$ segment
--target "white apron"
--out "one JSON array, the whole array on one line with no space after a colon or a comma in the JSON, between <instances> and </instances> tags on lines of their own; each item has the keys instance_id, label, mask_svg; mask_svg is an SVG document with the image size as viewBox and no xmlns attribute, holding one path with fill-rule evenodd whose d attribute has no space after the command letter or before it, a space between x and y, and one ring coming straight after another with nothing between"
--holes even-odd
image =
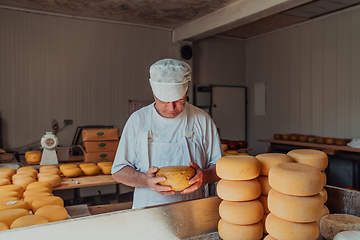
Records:
<instances>
[{"instance_id":1,"label":"white apron","mask_svg":"<svg viewBox=\"0 0 360 240\"><path fill-rule=\"evenodd\" d=\"M143 159L148 161L143 161L142 165L139 170L146 173L151 166L155 166L159 168L166 166L184 165L189 166L189 162L194 161L190 152L191 151L195 157L197 156L196 151L196 145L194 139L193 124L194 126L193 118L194 112L193 108L188 107L186 103L187 111L187 124L178 143L164 143L154 142L152 136L152 119L153 109L148 107L150 119L146 125L147 132L142 133L141 140L145 142L141 146L145 146L142 151ZM202 185L199 189L192 193L184 194L177 192L173 195L161 195L148 188L135 188L133 203L133 208L139 208L175 202L202 198L204 195L204 189Z\"/></svg>"}]
</instances>

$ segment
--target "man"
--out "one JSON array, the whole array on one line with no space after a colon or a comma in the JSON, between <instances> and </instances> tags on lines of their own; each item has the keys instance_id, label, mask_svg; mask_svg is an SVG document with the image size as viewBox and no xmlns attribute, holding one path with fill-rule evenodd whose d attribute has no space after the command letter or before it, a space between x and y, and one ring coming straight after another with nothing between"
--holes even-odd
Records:
<instances>
[{"instance_id":1,"label":"man","mask_svg":"<svg viewBox=\"0 0 360 240\"><path fill-rule=\"evenodd\" d=\"M209 115L202 110L186 102L189 82L191 78L191 69L189 65L181 61L170 59L164 59L156 62L150 68L150 83L154 96L155 102L133 113L128 120L123 130L122 134L112 169L113 178L117 181L135 188L133 204L133 208L138 208L156 205L200 198L204 197L204 184L213 183L219 180L216 174L216 162L223 154L219 137L216 127ZM158 183L164 181L165 177L155 177L156 172L163 166L189 165L196 170L196 174L189 182L191 186L180 192L173 192L169 186L163 186Z\"/></svg>"}]
</instances>

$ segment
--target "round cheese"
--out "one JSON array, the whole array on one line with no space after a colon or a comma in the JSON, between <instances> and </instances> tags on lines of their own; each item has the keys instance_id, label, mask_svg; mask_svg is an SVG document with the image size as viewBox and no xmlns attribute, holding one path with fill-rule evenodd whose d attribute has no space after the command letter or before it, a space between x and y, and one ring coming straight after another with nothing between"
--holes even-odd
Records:
<instances>
[{"instance_id":1,"label":"round cheese","mask_svg":"<svg viewBox=\"0 0 360 240\"><path fill-rule=\"evenodd\" d=\"M101 167L101 171L103 174L110 175L111 173L112 166L110 165L105 165Z\"/></svg>"},{"instance_id":2,"label":"round cheese","mask_svg":"<svg viewBox=\"0 0 360 240\"><path fill-rule=\"evenodd\" d=\"M287 153L287 155L291 157L295 162L300 163L306 164L317 168L320 170L324 170L327 167L328 163L328 158L327 154L323 152L318 150L308 149L295 149L297 150L292 150Z\"/></svg>"},{"instance_id":3,"label":"round cheese","mask_svg":"<svg viewBox=\"0 0 360 240\"><path fill-rule=\"evenodd\" d=\"M322 197L323 199L323 203L326 203L328 198L328 195L326 190L325 189L324 187L319 193Z\"/></svg>"},{"instance_id":4,"label":"round cheese","mask_svg":"<svg viewBox=\"0 0 360 240\"><path fill-rule=\"evenodd\" d=\"M41 182L47 182L51 184L53 186L51 187L56 187L61 185L61 177L58 175L45 175L41 177L40 177L38 181Z\"/></svg>"},{"instance_id":5,"label":"round cheese","mask_svg":"<svg viewBox=\"0 0 360 240\"><path fill-rule=\"evenodd\" d=\"M223 151L227 151L228 149L228 145L226 144L221 144Z\"/></svg>"},{"instance_id":6,"label":"round cheese","mask_svg":"<svg viewBox=\"0 0 360 240\"><path fill-rule=\"evenodd\" d=\"M268 207L268 196L266 195L260 195L258 198L258 200L262 203L264 210L264 214L269 214L270 212L269 208Z\"/></svg>"},{"instance_id":7,"label":"round cheese","mask_svg":"<svg viewBox=\"0 0 360 240\"><path fill-rule=\"evenodd\" d=\"M264 212L263 206L259 200L246 201L242 202L236 201L229 201L223 200L219 206L219 211L220 217L229 223L242 225L246 225L253 224L259 222L263 218Z\"/></svg>"},{"instance_id":8,"label":"round cheese","mask_svg":"<svg viewBox=\"0 0 360 240\"><path fill-rule=\"evenodd\" d=\"M33 182L35 183L31 183L27 186L26 190L30 190L38 188L45 187L49 189L49 193L50 191L51 193L53 188L51 184L47 182Z\"/></svg>"},{"instance_id":9,"label":"round cheese","mask_svg":"<svg viewBox=\"0 0 360 240\"><path fill-rule=\"evenodd\" d=\"M264 214L262 220L261 220L263 225L263 229L264 233L268 234L268 233L265 226L266 219L268 215L269 214Z\"/></svg>"},{"instance_id":10,"label":"round cheese","mask_svg":"<svg viewBox=\"0 0 360 240\"><path fill-rule=\"evenodd\" d=\"M159 183L160 185L169 186L171 187L171 190L176 191L181 191L190 186L189 181L194 175L195 177L195 169L189 166L169 166L167 167L163 167L159 169L156 173L156 177L164 177L167 179L164 181Z\"/></svg>"},{"instance_id":11,"label":"round cheese","mask_svg":"<svg viewBox=\"0 0 360 240\"><path fill-rule=\"evenodd\" d=\"M60 175L56 173L58 172L45 171L42 172L38 174L38 179L40 179L42 177L52 175L59 175L60 177Z\"/></svg>"},{"instance_id":12,"label":"round cheese","mask_svg":"<svg viewBox=\"0 0 360 240\"><path fill-rule=\"evenodd\" d=\"M256 178L260 173L260 163L255 157L249 156L237 155L232 156L225 156L219 159L216 164L216 172L219 177L223 179L230 180L248 180Z\"/></svg>"},{"instance_id":13,"label":"round cheese","mask_svg":"<svg viewBox=\"0 0 360 240\"><path fill-rule=\"evenodd\" d=\"M14 180L21 178L27 177L31 177L35 179L35 180L37 179L37 175L33 172L29 172L31 171L27 172L23 172L17 173L12 176L12 180L14 183Z\"/></svg>"},{"instance_id":14,"label":"round cheese","mask_svg":"<svg viewBox=\"0 0 360 240\"><path fill-rule=\"evenodd\" d=\"M9 181L15 173L15 170L12 168L0 168L0 175L4 175L8 177Z\"/></svg>"},{"instance_id":15,"label":"round cheese","mask_svg":"<svg viewBox=\"0 0 360 240\"><path fill-rule=\"evenodd\" d=\"M36 154L40 153L41 155L41 151L33 150L31 151L26 151L25 154L25 159L27 159L30 154Z\"/></svg>"},{"instance_id":16,"label":"round cheese","mask_svg":"<svg viewBox=\"0 0 360 240\"><path fill-rule=\"evenodd\" d=\"M319 227L316 222L304 223L297 223L284 220L279 218L272 213L269 213L266 219L265 223L268 233L276 239L281 240L308 240L312 239L314 240L318 238L319 232Z\"/></svg>"},{"instance_id":17,"label":"round cheese","mask_svg":"<svg viewBox=\"0 0 360 240\"><path fill-rule=\"evenodd\" d=\"M46 218L42 216L32 215L26 215L28 216L23 216L17 219L11 224L10 229L20 228L30 226L42 224L46 223L50 223L49 222Z\"/></svg>"},{"instance_id":18,"label":"round cheese","mask_svg":"<svg viewBox=\"0 0 360 240\"><path fill-rule=\"evenodd\" d=\"M81 169L83 174L87 176L91 176L98 175L100 172L100 168L96 165L92 166L88 165L90 166L83 166Z\"/></svg>"},{"instance_id":19,"label":"round cheese","mask_svg":"<svg viewBox=\"0 0 360 240\"><path fill-rule=\"evenodd\" d=\"M16 209L20 208L28 210L30 209L30 207L28 203L22 200L16 200L18 199L12 201L8 201L8 202L4 204L0 204L0 211L6 210L9 209Z\"/></svg>"},{"instance_id":20,"label":"round cheese","mask_svg":"<svg viewBox=\"0 0 360 240\"><path fill-rule=\"evenodd\" d=\"M34 178L30 177L24 177L22 178L14 179L13 182L13 184L21 186L24 190L25 190L28 185L33 182L37 182L36 181Z\"/></svg>"},{"instance_id":21,"label":"round cheese","mask_svg":"<svg viewBox=\"0 0 360 240\"><path fill-rule=\"evenodd\" d=\"M30 209L32 209L32 205L33 201L39 198L45 197L52 196L52 194L48 192L35 192L25 197L24 200L26 202L29 204Z\"/></svg>"},{"instance_id":22,"label":"round cheese","mask_svg":"<svg viewBox=\"0 0 360 240\"><path fill-rule=\"evenodd\" d=\"M30 163L28 164L35 163L39 163L41 160L42 155L41 151L29 151L25 153L25 158L26 162Z\"/></svg>"},{"instance_id":23,"label":"round cheese","mask_svg":"<svg viewBox=\"0 0 360 240\"><path fill-rule=\"evenodd\" d=\"M262 238L263 232L263 227L261 221L257 223L249 225L242 225L232 224L227 222L223 219L220 219L218 223L218 229L219 235L222 239L227 240L227 239L232 240L259 240Z\"/></svg>"},{"instance_id":24,"label":"round cheese","mask_svg":"<svg viewBox=\"0 0 360 240\"><path fill-rule=\"evenodd\" d=\"M40 208L44 206L51 205L58 205L64 207L64 202L62 199L62 198L55 196L49 196L47 197L43 197L36 199L32 202L32 209L34 213Z\"/></svg>"},{"instance_id":25,"label":"round cheese","mask_svg":"<svg viewBox=\"0 0 360 240\"><path fill-rule=\"evenodd\" d=\"M345 231L341 232L335 235L334 239L332 240L355 240L360 239L360 231Z\"/></svg>"},{"instance_id":26,"label":"round cheese","mask_svg":"<svg viewBox=\"0 0 360 240\"><path fill-rule=\"evenodd\" d=\"M354 216L355 215L343 214L330 214L321 218L320 225L320 231L322 236L326 239L333 239L338 232L349 231L360 231L360 217Z\"/></svg>"},{"instance_id":27,"label":"round cheese","mask_svg":"<svg viewBox=\"0 0 360 240\"><path fill-rule=\"evenodd\" d=\"M94 163L83 163L78 166L81 168L91 166L98 166Z\"/></svg>"},{"instance_id":28,"label":"round cheese","mask_svg":"<svg viewBox=\"0 0 360 240\"><path fill-rule=\"evenodd\" d=\"M294 162L288 155L280 153L263 153L265 154L260 154L256 156L260 163L260 175L267 176L268 176L269 172L270 169L274 166L281 163L288 162Z\"/></svg>"},{"instance_id":29,"label":"round cheese","mask_svg":"<svg viewBox=\"0 0 360 240\"><path fill-rule=\"evenodd\" d=\"M9 179L0 179L0 186L9 185L10 183Z\"/></svg>"},{"instance_id":30,"label":"round cheese","mask_svg":"<svg viewBox=\"0 0 360 240\"><path fill-rule=\"evenodd\" d=\"M38 209L35 213L35 215L43 216L44 217L50 222L61 221L66 219L68 214L66 209L62 206L56 205L47 205Z\"/></svg>"},{"instance_id":31,"label":"round cheese","mask_svg":"<svg viewBox=\"0 0 360 240\"><path fill-rule=\"evenodd\" d=\"M327 177L325 172L321 171L322 174L324 179L324 184L323 182L324 186L325 186L327 182Z\"/></svg>"},{"instance_id":32,"label":"round cheese","mask_svg":"<svg viewBox=\"0 0 360 240\"><path fill-rule=\"evenodd\" d=\"M38 172L35 168L28 166L24 166L26 167L22 167L17 170L16 173L27 172L34 172L37 176Z\"/></svg>"},{"instance_id":33,"label":"round cheese","mask_svg":"<svg viewBox=\"0 0 360 240\"><path fill-rule=\"evenodd\" d=\"M218 196L222 199L230 201L248 201L256 199L260 196L261 192L261 186L258 180L257 179L247 180L228 180L222 179L218 182L217 186L217 190Z\"/></svg>"},{"instance_id":34,"label":"round cheese","mask_svg":"<svg viewBox=\"0 0 360 240\"><path fill-rule=\"evenodd\" d=\"M330 214L330 212L326 205L323 205L322 213L321 214L320 218L316 220L320 227L320 224L321 218L325 216Z\"/></svg>"},{"instance_id":35,"label":"round cheese","mask_svg":"<svg viewBox=\"0 0 360 240\"><path fill-rule=\"evenodd\" d=\"M0 193L3 192L14 191L18 192L18 198L21 198L23 194L24 190L22 187L18 185L13 184L11 185L0 186Z\"/></svg>"},{"instance_id":36,"label":"round cheese","mask_svg":"<svg viewBox=\"0 0 360 240\"><path fill-rule=\"evenodd\" d=\"M8 225L2 222L0 222L0 231L9 230L9 229Z\"/></svg>"},{"instance_id":37,"label":"round cheese","mask_svg":"<svg viewBox=\"0 0 360 240\"><path fill-rule=\"evenodd\" d=\"M104 166L112 166L113 164L113 162L98 162L97 165L100 169Z\"/></svg>"},{"instance_id":38,"label":"round cheese","mask_svg":"<svg viewBox=\"0 0 360 240\"><path fill-rule=\"evenodd\" d=\"M76 164L63 164L62 166L61 164L59 168L61 173L63 173L63 169L68 168L75 168L73 167L77 168L80 167Z\"/></svg>"},{"instance_id":39,"label":"round cheese","mask_svg":"<svg viewBox=\"0 0 360 240\"><path fill-rule=\"evenodd\" d=\"M39 173L42 173L40 172L45 171L49 169L60 169L55 165L42 165L39 169Z\"/></svg>"},{"instance_id":40,"label":"round cheese","mask_svg":"<svg viewBox=\"0 0 360 240\"><path fill-rule=\"evenodd\" d=\"M60 170L57 168L46 168L48 169L44 169L38 174L49 173L55 175L60 175Z\"/></svg>"},{"instance_id":41,"label":"round cheese","mask_svg":"<svg viewBox=\"0 0 360 240\"><path fill-rule=\"evenodd\" d=\"M305 222L312 222L318 220L321 216L323 208L323 200L322 195L318 194L311 196L294 196L283 194L272 189L270 189L268 197L268 207L271 213L282 219L289 221L302 223Z\"/></svg>"},{"instance_id":42,"label":"round cheese","mask_svg":"<svg viewBox=\"0 0 360 240\"><path fill-rule=\"evenodd\" d=\"M18 193L20 192L12 191L8 191L6 192L0 192L0 199L4 198L5 197L17 197L15 198L19 199L23 196L20 194Z\"/></svg>"},{"instance_id":43,"label":"round cheese","mask_svg":"<svg viewBox=\"0 0 360 240\"><path fill-rule=\"evenodd\" d=\"M71 178L78 177L82 175L82 170L80 168L76 167L71 167L73 168L67 168L63 169L63 170L62 174L66 177Z\"/></svg>"},{"instance_id":44,"label":"round cheese","mask_svg":"<svg viewBox=\"0 0 360 240\"><path fill-rule=\"evenodd\" d=\"M40 187L36 188L24 191L23 196L23 198L26 198L27 196L37 192L46 192L50 193L53 191L50 191L50 189L46 187Z\"/></svg>"},{"instance_id":45,"label":"round cheese","mask_svg":"<svg viewBox=\"0 0 360 240\"><path fill-rule=\"evenodd\" d=\"M18 218L27 215L29 215L29 211L25 209L7 209L9 210L0 211L0 222L2 222L9 226Z\"/></svg>"},{"instance_id":46,"label":"round cheese","mask_svg":"<svg viewBox=\"0 0 360 240\"><path fill-rule=\"evenodd\" d=\"M297 163L281 163L271 168L269 172L269 183L272 188L279 192L290 195L299 196L309 196L314 195L320 192L324 186L323 177L322 173L317 168L305 164Z\"/></svg>"},{"instance_id":47,"label":"round cheese","mask_svg":"<svg viewBox=\"0 0 360 240\"><path fill-rule=\"evenodd\" d=\"M259 175L257 178L261 185L261 194L264 195L268 195L269 190L270 192L271 187L268 180L268 176L265 176Z\"/></svg>"}]
</instances>

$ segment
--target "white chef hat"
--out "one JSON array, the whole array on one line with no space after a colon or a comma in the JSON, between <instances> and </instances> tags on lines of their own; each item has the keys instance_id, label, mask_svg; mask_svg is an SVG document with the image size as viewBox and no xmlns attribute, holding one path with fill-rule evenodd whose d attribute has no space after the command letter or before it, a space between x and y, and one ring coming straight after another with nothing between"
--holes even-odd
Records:
<instances>
[{"instance_id":1,"label":"white chef hat","mask_svg":"<svg viewBox=\"0 0 360 240\"><path fill-rule=\"evenodd\" d=\"M182 61L171 59L163 59L154 63L150 68L150 82L152 90L155 96L160 100L166 102L170 102L178 100L184 96L188 88L189 82L191 79L191 67L186 63Z\"/></svg>"}]
</instances>

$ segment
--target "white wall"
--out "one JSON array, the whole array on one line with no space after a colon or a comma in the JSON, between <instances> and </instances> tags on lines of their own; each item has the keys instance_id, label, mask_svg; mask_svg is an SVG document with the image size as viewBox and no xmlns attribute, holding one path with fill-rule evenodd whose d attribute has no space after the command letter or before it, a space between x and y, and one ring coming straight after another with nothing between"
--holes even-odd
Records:
<instances>
[{"instance_id":1,"label":"white wall","mask_svg":"<svg viewBox=\"0 0 360 240\"><path fill-rule=\"evenodd\" d=\"M129 115L129 107L128 100L152 100L151 90L148 84L149 73L149 66L155 61L166 57L179 58L179 44L172 44L170 31L108 23L72 19L68 18L0 9L0 115L3 119L3 133L4 149L16 148L40 140L45 131L52 131L51 123L53 119L57 120L62 128L64 119L73 119L74 124L67 127L58 133L59 143L64 146L70 145L77 126L90 125L112 125L121 131Z\"/></svg>"}]
</instances>

